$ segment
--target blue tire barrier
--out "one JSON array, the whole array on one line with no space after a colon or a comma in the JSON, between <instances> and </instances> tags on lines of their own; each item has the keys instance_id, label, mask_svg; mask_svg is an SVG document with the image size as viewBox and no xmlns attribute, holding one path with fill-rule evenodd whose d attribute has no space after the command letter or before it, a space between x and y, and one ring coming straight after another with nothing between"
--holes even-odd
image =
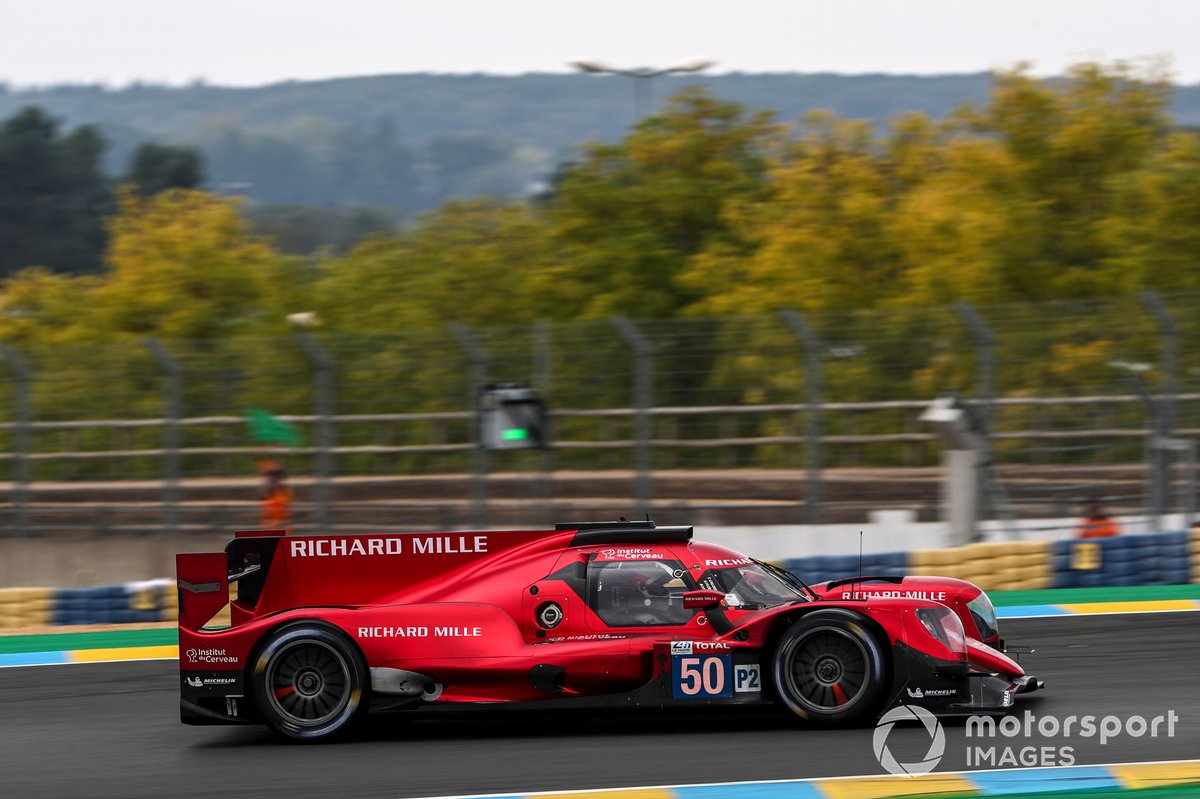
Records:
<instances>
[{"instance_id":1,"label":"blue tire barrier","mask_svg":"<svg viewBox=\"0 0 1200 799\"><path fill-rule=\"evenodd\" d=\"M1055 542L1052 549L1053 587L1127 586L1182 584L1189 582L1191 575L1189 560L1189 538L1186 531L1171 531L1157 534L1123 536L1093 540L1072 540ZM1081 547L1088 547L1093 557L1075 557L1082 552Z\"/></svg>"},{"instance_id":2,"label":"blue tire barrier","mask_svg":"<svg viewBox=\"0 0 1200 799\"><path fill-rule=\"evenodd\" d=\"M49 622L56 625L119 624L162 621L173 618L173 600L174 585L167 579L127 585L108 585L89 588L73 588L55 589L52 598L52 610L47 614Z\"/></svg>"}]
</instances>

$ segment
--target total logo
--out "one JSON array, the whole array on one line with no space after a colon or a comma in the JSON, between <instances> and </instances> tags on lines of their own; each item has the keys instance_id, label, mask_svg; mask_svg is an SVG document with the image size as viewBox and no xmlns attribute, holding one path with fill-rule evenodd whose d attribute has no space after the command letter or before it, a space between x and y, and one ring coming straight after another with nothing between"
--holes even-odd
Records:
<instances>
[{"instance_id":1,"label":"total logo","mask_svg":"<svg viewBox=\"0 0 1200 799\"><path fill-rule=\"evenodd\" d=\"M225 649L204 649L190 648L185 652L185 656L190 663L239 663L238 657L229 655Z\"/></svg>"},{"instance_id":2,"label":"total logo","mask_svg":"<svg viewBox=\"0 0 1200 799\"><path fill-rule=\"evenodd\" d=\"M686 641L674 641L670 643L670 651L672 655L689 655L704 652L726 652L731 651L731 647L728 643L720 642Z\"/></svg>"}]
</instances>

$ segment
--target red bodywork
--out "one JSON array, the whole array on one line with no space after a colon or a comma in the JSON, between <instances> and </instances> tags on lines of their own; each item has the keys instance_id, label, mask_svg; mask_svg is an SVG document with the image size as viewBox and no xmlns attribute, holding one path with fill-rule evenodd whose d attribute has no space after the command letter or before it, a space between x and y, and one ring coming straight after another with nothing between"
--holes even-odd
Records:
<instances>
[{"instance_id":1,"label":"red bodywork","mask_svg":"<svg viewBox=\"0 0 1200 799\"><path fill-rule=\"evenodd\" d=\"M815 598L799 590L789 601L753 610L723 602L692 611L670 598L672 619L640 609L637 592L666 591L640 582L625 586L621 576L638 570L617 564L661 563L697 603L696 591L718 587L724 570L750 567L754 561L727 548L690 540L691 528L636 528L578 528L534 531L290 536L275 531L239 533L223 553L178 555L180 659L183 719L191 724L257 721L250 690L257 651L274 631L300 619L334 627L356 646L372 675L371 700L374 709L407 709L445 703L580 700L585 697L616 704L767 703L775 701L768 667L776 641L788 626L815 610L838 609L866 623L888 650L890 686L886 707L913 700L939 711L1006 708L1028 680L1019 664L982 641L966 605L983 592L971 583L944 578L907 578L902 582L815 586ZM712 682L693 699L687 693L697 681L680 681L679 657L703 658L705 653L732 656L713 666ZM965 641L935 637L916 612L944 613L950 607L966 632ZM232 626L220 630L203 627L229 600ZM387 692L384 680L413 674L420 688ZM599 613L601 597L634 596L628 607ZM719 676L723 691L711 692Z\"/></svg>"}]
</instances>

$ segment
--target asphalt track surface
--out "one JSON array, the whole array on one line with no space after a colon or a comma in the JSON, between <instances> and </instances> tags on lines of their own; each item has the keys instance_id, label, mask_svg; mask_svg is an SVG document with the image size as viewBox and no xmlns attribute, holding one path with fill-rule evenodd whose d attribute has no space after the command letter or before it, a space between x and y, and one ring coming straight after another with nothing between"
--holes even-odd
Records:
<instances>
[{"instance_id":1,"label":"asphalt track surface","mask_svg":"<svg viewBox=\"0 0 1200 799\"><path fill-rule=\"evenodd\" d=\"M801 728L781 714L703 711L666 714L650 710L607 713L557 712L458 715L427 719L380 717L352 741L320 745L291 745L259 727L185 727L178 722L178 672L174 661L158 661L0 669L0 797L192 797L205 796L400 797L558 790L817 777L882 773L872 751L873 728L820 731ZM1200 755L1200 612L1004 620L1002 630L1009 641L1038 648L1022 658L1028 670L1047 680L1047 692L1018 701L1018 717L1028 708L1036 717L1086 715L1150 718L1173 710L1178 717L1172 738L1122 735L1101 745L1097 738L1022 737L983 742L1014 748L1071 745L1075 764L1193 759ZM896 726L886 742L901 763L919 760L930 740L922 726ZM968 744L962 722L946 723L946 754L936 771L964 770Z\"/></svg>"}]
</instances>

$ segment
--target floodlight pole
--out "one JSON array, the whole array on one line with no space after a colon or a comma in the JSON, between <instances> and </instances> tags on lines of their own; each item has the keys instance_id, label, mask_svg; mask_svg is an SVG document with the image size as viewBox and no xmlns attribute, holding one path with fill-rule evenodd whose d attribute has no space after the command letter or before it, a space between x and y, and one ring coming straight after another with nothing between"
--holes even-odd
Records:
<instances>
[{"instance_id":1,"label":"floodlight pole","mask_svg":"<svg viewBox=\"0 0 1200 799\"><path fill-rule=\"evenodd\" d=\"M715 65L715 61L706 59L664 68L646 68L628 69L616 68L600 62L590 61L578 61L568 64L579 71L592 74L608 74L629 78L633 81L634 95L635 123L646 117L652 109L652 87L651 82L654 78L669 74L692 73L699 73Z\"/></svg>"}]
</instances>

